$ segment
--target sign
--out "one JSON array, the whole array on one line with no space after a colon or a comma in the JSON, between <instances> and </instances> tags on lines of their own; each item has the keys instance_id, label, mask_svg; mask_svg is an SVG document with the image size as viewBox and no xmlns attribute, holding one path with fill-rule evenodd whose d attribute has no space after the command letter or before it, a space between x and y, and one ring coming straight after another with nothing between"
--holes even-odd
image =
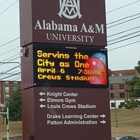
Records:
<instances>
[{"instance_id":1,"label":"sign","mask_svg":"<svg viewBox=\"0 0 140 140\"><path fill-rule=\"evenodd\" d=\"M37 44L33 46L33 55L34 65L33 63L34 69L34 81L35 85L42 85L47 84L51 86L61 86L66 87L64 86L77 87L98 87L103 88L108 86L107 71L107 50L103 48L95 48L84 46L85 47L79 46L58 45L51 45L49 44L45 45L39 44Z\"/></svg>"},{"instance_id":2,"label":"sign","mask_svg":"<svg viewBox=\"0 0 140 140\"><path fill-rule=\"evenodd\" d=\"M86 102L86 104L83 100L81 103L79 98L83 95L79 95L82 93L76 92L72 92L74 91L69 92L64 90L60 91L49 91L49 90L46 92L42 92L42 91L38 93L39 97L39 104L40 112L42 112L43 110L43 112L42 116L44 114L44 108L46 111L46 115L45 113L46 118L46 122L45 120L46 125L50 126L59 125L81 125L89 125L106 124L106 115L105 111L102 110L99 115L96 111L97 107L99 110L99 103L98 105L93 102ZM49 110L51 109L56 110L57 113L53 113L53 115ZM79 114L79 110L84 110L82 109L86 109L86 111ZM75 113L70 114L71 110ZM59 110L63 111L62 112L61 114ZM65 110L67 110L67 113L65 113ZM103 94L101 93L95 93L98 94ZM95 110L95 111L92 112L91 110ZM91 112L92 113L87 113L87 112ZM84 99L86 99L86 95ZM92 95L87 95L90 96ZM76 113L75 111L76 109Z\"/></svg>"},{"instance_id":3,"label":"sign","mask_svg":"<svg viewBox=\"0 0 140 140\"><path fill-rule=\"evenodd\" d=\"M34 134L34 139L39 140L40 137L42 140L48 139L59 140L57 139L64 140L87 140L85 139L91 140L96 139L101 140L105 138L108 140L111 140L110 119L109 101L108 94L108 89L84 88L64 88L39 86L40 87L34 87L23 91L22 98L26 100L23 104L23 109L25 112L25 107L27 113L24 112L26 117L25 123L23 124L24 132L24 136ZM32 114L32 108L35 111ZM34 133L30 133L33 131L34 129Z\"/></svg>"},{"instance_id":4,"label":"sign","mask_svg":"<svg viewBox=\"0 0 140 140\"><path fill-rule=\"evenodd\" d=\"M37 123L36 129L39 133L41 131L40 135L45 134L49 135L52 137L54 131L56 135L63 133L64 134L62 138L61 139L63 140L70 135L72 136L68 139L81 140L85 140L84 136L87 136L88 140L98 139L100 140L104 139L105 136L107 138L106 139L110 140L110 132L108 131L110 126L110 117L109 108L108 101L109 103L108 94L108 90L106 89L93 89L81 88L83 89L77 88L53 88L37 87L39 88L35 88L35 98L36 106L35 104L36 125ZM54 140L56 139L58 138L54 138Z\"/></svg>"},{"instance_id":5,"label":"sign","mask_svg":"<svg viewBox=\"0 0 140 140\"><path fill-rule=\"evenodd\" d=\"M104 139L111 140L110 115L108 89L108 72L107 51L104 47L107 45L106 32L105 5L105 0L56 0L20 0L20 42L24 54L21 58L22 80L22 102L23 136L23 140L32 140L30 139L39 140L87 140L102 140Z\"/></svg>"},{"instance_id":6,"label":"sign","mask_svg":"<svg viewBox=\"0 0 140 140\"><path fill-rule=\"evenodd\" d=\"M21 0L20 3L20 11L21 17L20 21L21 37L21 45L22 47L31 43L35 43L35 42L39 43L72 44L85 45L100 46L104 47L107 45L106 34L106 30L105 7L105 1L101 0L87 0L89 1L81 0L48 0L44 1L36 0L29 1Z\"/></svg>"}]
</instances>

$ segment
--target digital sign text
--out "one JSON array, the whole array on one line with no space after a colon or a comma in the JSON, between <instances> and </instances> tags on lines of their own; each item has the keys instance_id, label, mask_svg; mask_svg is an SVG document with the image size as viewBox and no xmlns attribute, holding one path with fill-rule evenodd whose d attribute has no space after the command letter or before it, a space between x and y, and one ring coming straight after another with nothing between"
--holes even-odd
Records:
<instances>
[{"instance_id":1,"label":"digital sign text","mask_svg":"<svg viewBox=\"0 0 140 140\"><path fill-rule=\"evenodd\" d=\"M107 55L105 50L101 51L100 49L96 49L90 48L86 50L87 49L81 49L77 47L76 49L66 49L64 46L62 49L58 47L53 47L51 48L49 44L48 47L34 47L34 52L35 66L34 70L35 76L34 74L35 79L35 83L39 83L43 84L43 82L47 82L51 85L76 86L86 86L86 87L95 85L97 86L101 85L103 86L107 85L107 69L106 65L107 65L106 55Z\"/></svg>"}]
</instances>

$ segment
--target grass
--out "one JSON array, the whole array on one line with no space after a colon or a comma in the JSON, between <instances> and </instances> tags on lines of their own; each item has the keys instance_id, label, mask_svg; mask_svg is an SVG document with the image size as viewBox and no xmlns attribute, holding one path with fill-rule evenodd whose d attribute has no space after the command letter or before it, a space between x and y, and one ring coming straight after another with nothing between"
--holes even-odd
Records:
<instances>
[{"instance_id":1,"label":"grass","mask_svg":"<svg viewBox=\"0 0 140 140\"><path fill-rule=\"evenodd\" d=\"M116 137L124 135L130 135L135 137L139 137L140 139L140 108L137 108L133 110L129 110L121 108L122 109L116 109L117 115L115 115L115 111L113 108L110 112L111 118L111 131L112 137ZM10 122L10 137L17 136L21 136L22 134L22 122ZM6 138L6 125L1 124L3 123L3 120L1 114L0 116L0 140L2 140L2 138ZM114 116L117 116L117 121L118 127L116 127L116 117Z\"/></svg>"},{"instance_id":2,"label":"grass","mask_svg":"<svg viewBox=\"0 0 140 140\"><path fill-rule=\"evenodd\" d=\"M130 135L135 137L139 137L140 139L140 108L136 108L133 110L122 109L124 108L120 109L116 109L117 115L115 115L115 109L111 110L111 131L112 137L116 137L124 135ZM116 121L117 123L118 125L118 127L116 127ZM116 120L116 117L114 116L117 116L117 122Z\"/></svg>"},{"instance_id":3,"label":"grass","mask_svg":"<svg viewBox=\"0 0 140 140\"><path fill-rule=\"evenodd\" d=\"M140 108L137 108L133 110L121 109L117 109L116 112L117 112L117 116L118 124L121 126L136 126L136 125L140 126ZM116 119L115 114L115 110L111 110L111 123L115 123L116 122L115 117Z\"/></svg>"},{"instance_id":4,"label":"grass","mask_svg":"<svg viewBox=\"0 0 140 140\"><path fill-rule=\"evenodd\" d=\"M22 134L22 122L10 122L9 127L10 125L10 131L9 134L10 132L10 137L19 136L23 135ZM2 138L6 138L6 128L7 130L6 125L3 125L3 118L0 114L0 140L2 140Z\"/></svg>"}]
</instances>

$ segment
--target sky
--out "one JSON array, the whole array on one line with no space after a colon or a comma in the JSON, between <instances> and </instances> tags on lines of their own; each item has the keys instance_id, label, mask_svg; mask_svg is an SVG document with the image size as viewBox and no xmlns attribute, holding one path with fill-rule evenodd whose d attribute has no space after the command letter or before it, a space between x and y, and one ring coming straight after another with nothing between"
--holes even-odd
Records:
<instances>
[{"instance_id":1,"label":"sky","mask_svg":"<svg viewBox=\"0 0 140 140\"><path fill-rule=\"evenodd\" d=\"M140 0L106 0L106 9L107 29L107 35L108 47L107 45L108 51L108 60L109 68L112 70L118 70L133 69L137 64L140 59L140 48L139 50L140 44L140 9L139 11L140 4ZM116 35L114 35L118 33L119 33L121 34ZM122 33L119 32L124 32Z\"/></svg>"},{"instance_id":2,"label":"sky","mask_svg":"<svg viewBox=\"0 0 140 140\"><path fill-rule=\"evenodd\" d=\"M107 38L108 44L106 47L108 50L108 68L112 70L119 70L134 69L140 59L140 9L139 11L140 4L140 0L106 0L106 12L107 34ZM19 1L17 0L0 0L0 79L2 80L6 78L7 76L8 80L19 80L20 78L20 41L19 36L20 38L19 16ZM10 63L2 64L5 61ZM11 63L12 62L17 62L15 63Z\"/></svg>"}]
</instances>

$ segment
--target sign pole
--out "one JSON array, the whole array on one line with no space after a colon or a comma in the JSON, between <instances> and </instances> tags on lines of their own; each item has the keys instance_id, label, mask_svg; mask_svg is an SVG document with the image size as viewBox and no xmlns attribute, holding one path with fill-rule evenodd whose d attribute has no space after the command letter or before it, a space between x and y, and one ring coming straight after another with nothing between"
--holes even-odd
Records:
<instances>
[{"instance_id":1,"label":"sign pole","mask_svg":"<svg viewBox=\"0 0 140 140\"><path fill-rule=\"evenodd\" d=\"M9 140L9 129L10 131L9 126L9 107L7 107L7 140Z\"/></svg>"}]
</instances>

